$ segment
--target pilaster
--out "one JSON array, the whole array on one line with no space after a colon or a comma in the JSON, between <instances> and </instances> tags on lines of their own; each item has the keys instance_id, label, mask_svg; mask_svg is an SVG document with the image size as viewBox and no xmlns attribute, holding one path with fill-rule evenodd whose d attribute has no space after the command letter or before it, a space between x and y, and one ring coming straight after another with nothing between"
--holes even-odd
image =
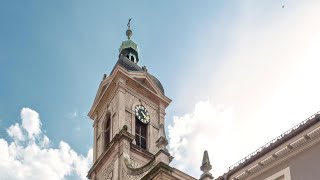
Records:
<instances>
[{"instance_id":1,"label":"pilaster","mask_svg":"<svg viewBox=\"0 0 320 180\"><path fill-rule=\"evenodd\" d=\"M125 86L126 88L126 83L125 79L124 79L120 77L118 80L117 84L118 86L117 96L118 104L117 106L118 116L117 120L118 124L118 130L117 134L120 131L125 124L125 120L126 116L125 111L126 91Z\"/></svg>"},{"instance_id":2,"label":"pilaster","mask_svg":"<svg viewBox=\"0 0 320 180\"><path fill-rule=\"evenodd\" d=\"M93 163L96 161L97 157L97 141L96 143L97 139L97 128L98 124L97 120L98 118L97 113L94 118L93 125L94 131L94 135L93 148L94 146L93 155Z\"/></svg>"}]
</instances>

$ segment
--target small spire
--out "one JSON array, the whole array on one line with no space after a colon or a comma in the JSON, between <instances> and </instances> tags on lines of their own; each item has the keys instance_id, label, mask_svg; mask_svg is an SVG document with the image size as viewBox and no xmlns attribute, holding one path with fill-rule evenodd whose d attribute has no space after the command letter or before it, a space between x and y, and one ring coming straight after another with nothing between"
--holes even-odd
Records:
<instances>
[{"instance_id":1,"label":"small spire","mask_svg":"<svg viewBox=\"0 0 320 180\"><path fill-rule=\"evenodd\" d=\"M204 153L202 162L202 166L200 167L201 171L206 172L210 171L212 168L212 166L211 166L207 150L205 150Z\"/></svg>"},{"instance_id":2,"label":"small spire","mask_svg":"<svg viewBox=\"0 0 320 180\"><path fill-rule=\"evenodd\" d=\"M129 18L127 25L128 28L126 32L126 37L127 35L128 39L130 39L132 35L132 30L130 29L131 25L130 23L131 23L132 18Z\"/></svg>"},{"instance_id":3,"label":"small spire","mask_svg":"<svg viewBox=\"0 0 320 180\"><path fill-rule=\"evenodd\" d=\"M202 164L200 168L200 170L204 173L201 176L200 180L212 180L213 178L212 174L209 172L212 168L211 164L210 163L209 156L207 150L205 150L203 156Z\"/></svg>"}]
</instances>

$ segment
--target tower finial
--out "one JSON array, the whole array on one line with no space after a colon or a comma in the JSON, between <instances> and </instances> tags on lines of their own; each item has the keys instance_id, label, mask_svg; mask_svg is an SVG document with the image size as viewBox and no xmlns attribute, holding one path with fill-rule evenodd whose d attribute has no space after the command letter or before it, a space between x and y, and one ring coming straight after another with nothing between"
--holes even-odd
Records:
<instances>
[{"instance_id":1,"label":"tower finial","mask_svg":"<svg viewBox=\"0 0 320 180\"><path fill-rule=\"evenodd\" d=\"M131 26L131 22L132 18L129 18L127 25L128 29L126 31L126 35L128 39L122 42L120 47L119 50L120 54L119 55L119 59L121 54L122 55L134 63L137 64L139 60L138 53L138 48L137 44L133 41L131 39L132 33Z\"/></svg>"},{"instance_id":2,"label":"tower finial","mask_svg":"<svg viewBox=\"0 0 320 180\"><path fill-rule=\"evenodd\" d=\"M131 26L130 22L131 23L132 18L129 18L127 25L128 28L126 32L126 37L127 35L128 39L130 39L132 35L132 32L130 28Z\"/></svg>"},{"instance_id":3,"label":"tower finial","mask_svg":"<svg viewBox=\"0 0 320 180\"><path fill-rule=\"evenodd\" d=\"M130 23L132 19L133 18L129 18L127 25L128 29L130 29Z\"/></svg>"}]
</instances>

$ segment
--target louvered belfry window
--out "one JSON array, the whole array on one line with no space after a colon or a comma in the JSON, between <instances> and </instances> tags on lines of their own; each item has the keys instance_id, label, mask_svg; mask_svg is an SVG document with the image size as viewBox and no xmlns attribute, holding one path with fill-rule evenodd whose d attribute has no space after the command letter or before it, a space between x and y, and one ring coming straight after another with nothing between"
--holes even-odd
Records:
<instances>
[{"instance_id":1,"label":"louvered belfry window","mask_svg":"<svg viewBox=\"0 0 320 180\"><path fill-rule=\"evenodd\" d=\"M135 138L136 144L137 145L143 149L147 149L147 125L143 123L136 118L135 134Z\"/></svg>"},{"instance_id":2,"label":"louvered belfry window","mask_svg":"<svg viewBox=\"0 0 320 180\"><path fill-rule=\"evenodd\" d=\"M108 147L110 142L110 138L111 124L111 120L109 116L106 123L105 132L105 146Z\"/></svg>"}]
</instances>

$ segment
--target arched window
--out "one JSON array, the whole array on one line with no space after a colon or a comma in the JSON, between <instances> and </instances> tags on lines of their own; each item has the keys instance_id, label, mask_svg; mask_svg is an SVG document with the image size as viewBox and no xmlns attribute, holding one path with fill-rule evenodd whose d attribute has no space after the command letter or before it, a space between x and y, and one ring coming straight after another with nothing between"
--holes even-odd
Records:
<instances>
[{"instance_id":1,"label":"arched window","mask_svg":"<svg viewBox=\"0 0 320 180\"><path fill-rule=\"evenodd\" d=\"M135 131L135 137L136 145L137 145L143 149L147 149L147 124L142 123L141 121L136 118Z\"/></svg>"},{"instance_id":2,"label":"arched window","mask_svg":"<svg viewBox=\"0 0 320 180\"><path fill-rule=\"evenodd\" d=\"M106 123L105 130L105 147L108 147L110 142L110 140L111 134L110 136L111 132L111 121L110 116L109 116Z\"/></svg>"}]
</instances>

